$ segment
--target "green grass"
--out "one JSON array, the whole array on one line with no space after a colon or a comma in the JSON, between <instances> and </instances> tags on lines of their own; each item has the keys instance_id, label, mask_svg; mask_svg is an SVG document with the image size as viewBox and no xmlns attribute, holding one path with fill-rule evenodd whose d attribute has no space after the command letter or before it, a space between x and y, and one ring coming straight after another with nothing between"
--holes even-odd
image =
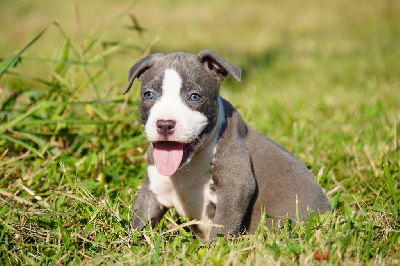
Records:
<instances>
[{"instance_id":1,"label":"green grass","mask_svg":"<svg viewBox=\"0 0 400 266\"><path fill-rule=\"evenodd\" d=\"M313 0L296 3L289 1L252 1L228 5L228 1L210 1L202 2L173 0L162 2L149 1L132 3L123 1L97 4L91 1L77 4L66 2L54 4L49 0L37 5L5 0L1 5L8 10L0 19L2 23L0 65L0 265L33 264L119 264L204 264L209 265L244 264L255 265L276 264L400 264L399 184L400 170L400 51L399 4L394 1L365 2L331 1L323 3ZM210 245L201 245L186 226L189 221L171 210L156 228L141 232L129 232L130 206L145 174L146 142L139 120L137 105L139 83L135 83L128 97L122 96L128 68L148 50L165 53L171 51L182 50L196 53L203 49L212 49L243 69L243 81L240 85L227 78L221 89L222 95L234 104L248 123L285 147L306 163L330 199L334 212L312 218L306 223L295 225L288 221L273 230L265 230L262 220L256 234L235 239L220 238ZM129 17L133 13L145 30L139 32ZM157 35L161 38L152 44Z\"/></svg>"}]
</instances>

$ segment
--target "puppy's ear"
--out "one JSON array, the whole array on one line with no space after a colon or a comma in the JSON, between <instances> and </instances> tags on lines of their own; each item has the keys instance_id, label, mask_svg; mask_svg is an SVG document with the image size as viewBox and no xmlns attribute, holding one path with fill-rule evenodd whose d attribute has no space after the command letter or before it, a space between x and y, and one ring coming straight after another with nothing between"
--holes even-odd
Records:
<instances>
[{"instance_id":1,"label":"puppy's ear","mask_svg":"<svg viewBox=\"0 0 400 266\"><path fill-rule=\"evenodd\" d=\"M228 73L236 80L241 83L241 69L238 67L230 63L218 55L214 52L209 50L205 50L198 54L198 58L205 68L211 75L220 80L224 80Z\"/></svg>"},{"instance_id":2,"label":"puppy's ear","mask_svg":"<svg viewBox=\"0 0 400 266\"><path fill-rule=\"evenodd\" d=\"M154 63L154 59L158 58L163 56L163 54L157 53L156 54L152 54L145 57L132 66L130 68L128 72L128 84L123 94L125 95L130 89L135 79L140 77L144 72L150 68L151 68Z\"/></svg>"}]
</instances>

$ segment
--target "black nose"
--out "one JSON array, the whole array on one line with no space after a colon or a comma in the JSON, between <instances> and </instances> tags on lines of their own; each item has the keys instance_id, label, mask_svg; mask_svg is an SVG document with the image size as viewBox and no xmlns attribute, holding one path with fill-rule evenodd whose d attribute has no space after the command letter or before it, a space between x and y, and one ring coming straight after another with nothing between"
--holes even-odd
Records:
<instances>
[{"instance_id":1,"label":"black nose","mask_svg":"<svg viewBox=\"0 0 400 266\"><path fill-rule=\"evenodd\" d=\"M156 124L157 130L159 133L165 136L167 136L173 133L175 128L176 122L175 122L171 120L157 120Z\"/></svg>"}]
</instances>

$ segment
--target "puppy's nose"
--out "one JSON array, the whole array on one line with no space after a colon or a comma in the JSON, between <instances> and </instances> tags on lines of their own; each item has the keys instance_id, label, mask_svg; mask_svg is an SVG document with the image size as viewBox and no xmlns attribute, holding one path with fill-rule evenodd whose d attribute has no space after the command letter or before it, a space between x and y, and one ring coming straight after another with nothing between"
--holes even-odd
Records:
<instances>
[{"instance_id":1,"label":"puppy's nose","mask_svg":"<svg viewBox=\"0 0 400 266\"><path fill-rule=\"evenodd\" d=\"M167 136L173 133L175 128L176 122L172 120L157 120L156 125L158 133L163 134L161 135Z\"/></svg>"}]
</instances>

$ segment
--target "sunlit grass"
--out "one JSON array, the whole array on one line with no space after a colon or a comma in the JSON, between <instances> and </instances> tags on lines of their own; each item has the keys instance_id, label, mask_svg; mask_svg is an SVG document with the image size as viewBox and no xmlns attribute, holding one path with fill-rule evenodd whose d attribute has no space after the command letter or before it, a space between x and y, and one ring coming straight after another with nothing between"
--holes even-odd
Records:
<instances>
[{"instance_id":1,"label":"sunlit grass","mask_svg":"<svg viewBox=\"0 0 400 266\"><path fill-rule=\"evenodd\" d=\"M400 116L399 77L400 61L400 29L395 25L400 14L399 5L391 1L358 4L345 1L329 1L324 4L312 0L299 3L288 1L252 1L237 3L215 1L208 3L188 1L146 2L127 3L123 1L108 2L98 6L64 4L60 10L54 4L27 6L9 1L2 4L11 10L4 15L10 21L0 37L13 41L5 48L1 43L0 80L0 264L67 264L71 263L194 264L218 265L231 264L309 264L321 261L334 264L396 264L400 262L399 184L400 166L399 148ZM149 46L151 51L164 52L180 50L198 52L203 49L212 49L243 69L243 82L239 84L229 78L223 83L221 94L235 105L249 124L290 150L308 166L330 199L335 212L309 219L308 223L293 225L289 220L271 230L265 230L262 220L256 234L235 239L218 238L212 245L201 245L188 228L177 226L188 221L171 210L156 228L137 233L129 230L130 206L145 174L146 146L137 110L138 86L137 82L128 97L121 96L129 66L139 59ZM29 27L15 29L21 37L16 38L12 32L18 14L24 23L33 22ZM130 17L130 13L134 14L145 31L138 31ZM45 22L46 9L55 19L58 23ZM101 14L106 14L107 18L91 24ZM151 44L158 34L160 41ZM42 14L36 21L35 14Z\"/></svg>"}]
</instances>

